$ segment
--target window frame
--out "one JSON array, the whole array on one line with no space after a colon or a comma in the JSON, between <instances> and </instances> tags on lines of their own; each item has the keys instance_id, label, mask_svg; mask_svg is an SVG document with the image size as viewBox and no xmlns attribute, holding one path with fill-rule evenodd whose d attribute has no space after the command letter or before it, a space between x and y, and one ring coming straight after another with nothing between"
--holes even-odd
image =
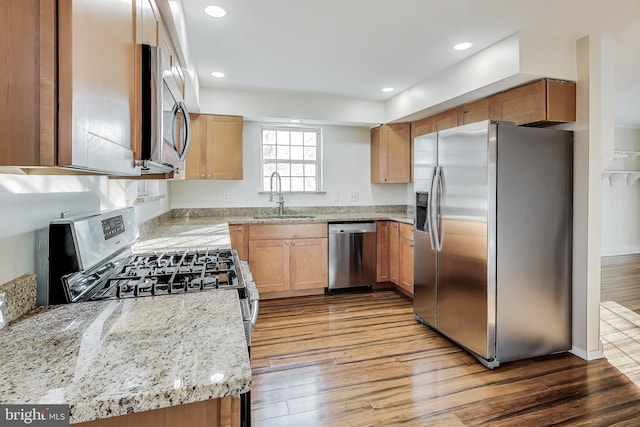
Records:
<instances>
[{"instance_id":1,"label":"window frame","mask_svg":"<svg viewBox=\"0 0 640 427\"><path fill-rule=\"evenodd\" d=\"M271 190L265 187L265 183L264 168L265 164L273 163L275 164L279 163L298 164L303 164L315 163L316 175L315 173L316 189L313 191L297 191L285 190L281 193L288 194L313 194L324 193L323 182L323 155L322 144L323 131L322 127L297 126L287 125L273 125L263 124L260 129L260 184L259 188L261 193L267 193ZM316 133L316 158L315 162L302 160L279 160L277 159L273 160L264 158L264 131L269 131L304 132L311 132ZM288 178L292 177L289 174Z\"/></svg>"}]
</instances>

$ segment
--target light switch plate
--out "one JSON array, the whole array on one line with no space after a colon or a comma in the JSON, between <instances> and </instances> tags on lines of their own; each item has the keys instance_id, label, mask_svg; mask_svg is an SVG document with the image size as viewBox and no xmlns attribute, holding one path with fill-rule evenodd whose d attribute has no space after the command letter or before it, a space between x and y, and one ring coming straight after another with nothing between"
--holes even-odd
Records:
<instances>
[{"instance_id":1,"label":"light switch plate","mask_svg":"<svg viewBox=\"0 0 640 427\"><path fill-rule=\"evenodd\" d=\"M223 201L225 202L229 202L230 200L230 193L226 192L224 192L223 195Z\"/></svg>"},{"instance_id":2,"label":"light switch plate","mask_svg":"<svg viewBox=\"0 0 640 427\"><path fill-rule=\"evenodd\" d=\"M349 201L358 201L358 192L350 192L349 195Z\"/></svg>"}]
</instances>

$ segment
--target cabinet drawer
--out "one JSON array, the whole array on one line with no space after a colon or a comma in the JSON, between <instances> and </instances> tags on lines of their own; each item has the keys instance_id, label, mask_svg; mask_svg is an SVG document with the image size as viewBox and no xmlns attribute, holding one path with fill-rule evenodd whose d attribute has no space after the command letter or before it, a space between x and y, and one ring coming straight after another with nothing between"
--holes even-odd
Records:
<instances>
[{"instance_id":1,"label":"cabinet drawer","mask_svg":"<svg viewBox=\"0 0 640 427\"><path fill-rule=\"evenodd\" d=\"M249 229L249 240L280 239L311 238L324 238L328 237L327 223L297 223L295 224L252 224Z\"/></svg>"},{"instance_id":2,"label":"cabinet drawer","mask_svg":"<svg viewBox=\"0 0 640 427\"><path fill-rule=\"evenodd\" d=\"M399 228L400 226L399 235L400 233L400 238L403 238L412 241L414 240L414 229L413 225L404 223L400 223Z\"/></svg>"}]
</instances>

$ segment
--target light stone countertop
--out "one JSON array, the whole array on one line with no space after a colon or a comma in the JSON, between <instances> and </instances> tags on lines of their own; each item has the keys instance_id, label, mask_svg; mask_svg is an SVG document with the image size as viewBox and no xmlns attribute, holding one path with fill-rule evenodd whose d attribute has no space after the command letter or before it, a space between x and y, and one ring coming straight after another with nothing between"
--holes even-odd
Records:
<instances>
[{"instance_id":1,"label":"light stone countertop","mask_svg":"<svg viewBox=\"0 0 640 427\"><path fill-rule=\"evenodd\" d=\"M193 249L229 249L231 245L228 227L229 224L271 224L361 221L390 220L411 224L415 221L413 215L402 213L359 212L357 213L337 213L317 214L311 213L305 218L254 218L254 216L181 216L164 219L146 231L142 237L133 247L134 253L173 251L179 251Z\"/></svg>"},{"instance_id":2,"label":"light stone countertop","mask_svg":"<svg viewBox=\"0 0 640 427\"><path fill-rule=\"evenodd\" d=\"M75 423L244 393L250 390L252 376L237 293L222 290L190 294L69 304L59 306L24 317L0 331L0 358L2 365L0 388L0 402L26 404L70 404L70 422Z\"/></svg>"}]
</instances>

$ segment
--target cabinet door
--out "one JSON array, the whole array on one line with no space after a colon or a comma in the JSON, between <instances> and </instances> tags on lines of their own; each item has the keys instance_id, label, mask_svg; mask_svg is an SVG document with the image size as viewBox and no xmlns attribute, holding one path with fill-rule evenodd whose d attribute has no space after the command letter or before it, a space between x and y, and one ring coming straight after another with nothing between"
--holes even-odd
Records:
<instances>
[{"instance_id":1,"label":"cabinet door","mask_svg":"<svg viewBox=\"0 0 640 427\"><path fill-rule=\"evenodd\" d=\"M109 0L59 0L58 5L58 161L59 165L124 175L139 174L134 165L132 122L137 121L135 103L135 60L136 52L135 9L130 2L116 2Z\"/></svg>"},{"instance_id":2,"label":"cabinet door","mask_svg":"<svg viewBox=\"0 0 640 427\"><path fill-rule=\"evenodd\" d=\"M207 175L211 175L211 179L230 180L241 180L243 177L243 164L242 133L243 119L239 116L225 116L211 115L207 117L207 157L206 161L208 170Z\"/></svg>"},{"instance_id":3,"label":"cabinet door","mask_svg":"<svg viewBox=\"0 0 640 427\"><path fill-rule=\"evenodd\" d=\"M457 109L456 108L448 110L438 114L434 115L433 118L435 125L435 130L439 131L447 129L452 128L458 125Z\"/></svg>"},{"instance_id":4,"label":"cabinet door","mask_svg":"<svg viewBox=\"0 0 640 427\"><path fill-rule=\"evenodd\" d=\"M190 114L191 126L191 145L185 161L185 179L207 179L206 172L207 167L206 162L207 143L206 134L206 116L204 115Z\"/></svg>"},{"instance_id":5,"label":"cabinet door","mask_svg":"<svg viewBox=\"0 0 640 427\"><path fill-rule=\"evenodd\" d=\"M389 280L397 285L399 282L399 227L398 223L394 221L390 223L389 238Z\"/></svg>"},{"instance_id":6,"label":"cabinet door","mask_svg":"<svg viewBox=\"0 0 640 427\"><path fill-rule=\"evenodd\" d=\"M436 131L434 116L429 116L431 117L424 118L411 123L411 138L413 139L416 137L428 134Z\"/></svg>"},{"instance_id":7,"label":"cabinet door","mask_svg":"<svg viewBox=\"0 0 640 427\"><path fill-rule=\"evenodd\" d=\"M290 241L290 290L299 289L324 288L328 286L328 238L316 238L314 239L295 239Z\"/></svg>"},{"instance_id":8,"label":"cabinet door","mask_svg":"<svg viewBox=\"0 0 640 427\"><path fill-rule=\"evenodd\" d=\"M382 151L386 151L386 144L383 146L380 133L381 126L372 128L370 132L370 163L371 183L380 183L384 182L384 178L386 175L386 164L384 161L385 157Z\"/></svg>"},{"instance_id":9,"label":"cabinet door","mask_svg":"<svg viewBox=\"0 0 640 427\"><path fill-rule=\"evenodd\" d=\"M493 111L493 98L483 98L483 99L470 103L462 105L459 109L458 115L459 121L461 125L495 118L495 114Z\"/></svg>"},{"instance_id":10,"label":"cabinet door","mask_svg":"<svg viewBox=\"0 0 640 427\"><path fill-rule=\"evenodd\" d=\"M237 251L238 255L241 260L248 260L248 226L244 224L229 224L229 231L231 243L231 247Z\"/></svg>"},{"instance_id":11,"label":"cabinet door","mask_svg":"<svg viewBox=\"0 0 640 427\"><path fill-rule=\"evenodd\" d=\"M382 136L387 142L387 148L386 152L387 162L387 175L383 182L394 183L410 183L411 160L410 139L410 128L409 124L393 124L391 125L384 125Z\"/></svg>"},{"instance_id":12,"label":"cabinet door","mask_svg":"<svg viewBox=\"0 0 640 427\"><path fill-rule=\"evenodd\" d=\"M413 281L414 254L413 241L403 238L399 238L399 270L398 285L409 293L413 295Z\"/></svg>"},{"instance_id":13,"label":"cabinet door","mask_svg":"<svg viewBox=\"0 0 640 427\"><path fill-rule=\"evenodd\" d=\"M499 120L511 121L518 125L542 121L546 119L546 107L545 84L545 80L540 80L533 83L529 84L503 92L494 96L495 108L496 115Z\"/></svg>"},{"instance_id":14,"label":"cabinet door","mask_svg":"<svg viewBox=\"0 0 640 427\"><path fill-rule=\"evenodd\" d=\"M249 242L249 264L252 275L260 292L285 291L289 289L289 240L253 240Z\"/></svg>"},{"instance_id":15,"label":"cabinet door","mask_svg":"<svg viewBox=\"0 0 640 427\"><path fill-rule=\"evenodd\" d=\"M390 221L376 221L377 235L377 252L376 275L376 281L381 282L390 281L389 270L389 235Z\"/></svg>"},{"instance_id":16,"label":"cabinet door","mask_svg":"<svg viewBox=\"0 0 640 427\"><path fill-rule=\"evenodd\" d=\"M0 124L2 139L0 146L0 165L23 166L52 166L56 164L56 124L55 120L56 90L55 71L56 61L55 42L56 0L3 0L0 4L0 50L2 57L2 74L0 78Z\"/></svg>"}]
</instances>

